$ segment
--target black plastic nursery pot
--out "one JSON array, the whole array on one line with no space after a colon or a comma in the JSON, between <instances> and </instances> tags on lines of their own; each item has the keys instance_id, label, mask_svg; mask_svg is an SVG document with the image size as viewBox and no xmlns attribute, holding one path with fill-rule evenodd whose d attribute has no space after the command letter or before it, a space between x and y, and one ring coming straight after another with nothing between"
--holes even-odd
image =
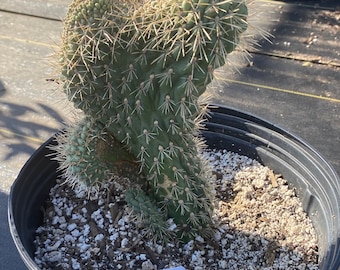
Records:
<instances>
[{"instance_id":1,"label":"black plastic nursery pot","mask_svg":"<svg viewBox=\"0 0 340 270\"><path fill-rule=\"evenodd\" d=\"M242 154L257 160L283 176L290 184L296 188L298 195L301 199L305 210L311 219L318 234L319 255L320 269L325 270L338 270L340 266L340 179L326 160L314 149L297 137L270 123L255 116L226 107L217 107L211 110L211 114L206 124L206 129L203 133L209 148L224 149ZM52 151L47 147L56 142L52 137L34 153L22 169L11 188L8 210L9 222L11 233L17 248L24 262L29 269L39 269L33 260L35 251L34 242L36 228L42 224L43 216L41 209L48 197L50 188L54 185L57 175L57 162L51 160Z\"/></svg>"}]
</instances>

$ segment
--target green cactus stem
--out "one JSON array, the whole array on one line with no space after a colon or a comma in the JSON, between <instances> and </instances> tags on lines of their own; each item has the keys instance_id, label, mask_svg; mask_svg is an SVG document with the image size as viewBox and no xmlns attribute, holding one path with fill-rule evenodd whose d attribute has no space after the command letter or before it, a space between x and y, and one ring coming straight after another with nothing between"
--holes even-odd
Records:
<instances>
[{"instance_id":1,"label":"green cactus stem","mask_svg":"<svg viewBox=\"0 0 340 270\"><path fill-rule=\"evenodd\" d=\"M88 116L104 126L116 141L125 145L126 149L138 162L141 174L146 176L145 194L165 211L165 217L173 218L178 227L178 234L183 241L189 240L199 232L209 231L212 224L211 217L213 206L213 189L209 180L209 170L200 157L199 153L202 142L198 137L205 109L199 104L198 99L204 92L213 78L214 70L224 64L229 53L233 51L239 42L240 36L247 28L247 8L244 0L142 0L138 1L126 0L79 0L73 2L66 18L61 55L61 71L63 78L65 91L69 99ZM98 182L106 179L98 177Z\"/></svg>"},{"instance_id":2,"label":"green cactus stem","mask_svg":"<svg viewBox=\"0 0 340 270\"><path fill-rule=\"evenodd\" d=\"M134 214L137 214L142 224L146 225L147 231L152 236L153 240L165 242L169 240L174 234L168 229L169 225L167 223L164 218L164 214L157 206L145 193L142 189L137 187L133 187L126 190L125 194L125 198L128 204L133 211Z\"/></svg>"},{"instance_id":3,"label":"green cactus stem","mask_svg":"<svg viewBox=\"0 0 340 270\"><path fill-rule=\"evenodd\" d=\"M123 145L115 140L105 129L104 125L85 116L77 125L70 127L65 131L57 135L58 144L55 149L58 153L56 160L60 162L60 169L63 170L67 181L72 185L85 184L88 186L100 186L103 182L111 180L114 175L118 175L140 181L141 176L138 172L138 164L133 161L133 157L125 150Z\"/></svg>"}]
</instances>

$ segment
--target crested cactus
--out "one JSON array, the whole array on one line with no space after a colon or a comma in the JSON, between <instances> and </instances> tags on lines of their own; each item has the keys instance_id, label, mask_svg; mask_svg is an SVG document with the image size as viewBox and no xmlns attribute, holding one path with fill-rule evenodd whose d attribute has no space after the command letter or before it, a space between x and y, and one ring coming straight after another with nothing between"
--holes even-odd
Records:
<instances>
[{"instance_id":1,"label":"crested cactus","mask_svg":"<svg viewBox=\"0 0 340 270\"><path fill-rule=\"evenodd\" d=\"M100 166L88 173L86 165L73 160L85 160L79 154L82 147L77 144L77 151L72 153L72 158L66 158L75 147L63 147L64 161L62 165L66 168L71 164L67 177L73 181L82 181L90 186L106 179L102 174L114 173L125 170L121 166L138 163L138 174L130 180L136 179L136 185L125 194L127 202L135 212L145 216L150 224L158 221L152 215L164 214L164 218L171 217L177 225L180 238L185 242L199 232L209 231L211 226L212 200L212 189L205 164L198 155L202 141L197 137L205 110L197 101L212 80L214 70L225 63L227 55L234 50L239 42L240 36L247 28L247 8L244 0L121 0L74 0L66 17L60 63L64 89L69 99L80 109L84 111L87 120L82 123L82 130L94 125L89 136L106 142L107 148L112 150L110 154L101 155L100 162L91 162L92 166ZM163 211L151 211L151 215L143 212L143 208L135 206L135 202L145 200ZM97 139L85 147L96 158L98 144ZM123 144L117 152L114 144ZM78 128L73 134L77 136L81 133ZM107 134L102 138L99 132ZM68 140L73 141L70 134ZM126 162L120 163L121 158Z\"/></svg>"}]
</instances>

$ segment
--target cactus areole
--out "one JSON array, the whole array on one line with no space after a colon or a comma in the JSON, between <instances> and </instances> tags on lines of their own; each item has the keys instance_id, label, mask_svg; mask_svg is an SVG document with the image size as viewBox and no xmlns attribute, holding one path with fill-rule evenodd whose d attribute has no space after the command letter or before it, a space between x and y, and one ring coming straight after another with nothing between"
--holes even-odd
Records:
<instances>
[{"instance_id":1,"label":"cactus areole","mask_svg":"<svg viewBox=\"0 0 340 270\"><path fill-rule=\"evenodd\" d=\"M58 158L65 173L66 179L75 185L82 183L88 186L96 186L108 180L116 173L121 173L129 178L125 195L128 206L140 217L156 240L167 240L174 234L184 243L199 234L203 235L212 231L213 190L209 170L199 154L202 143L198 136L205 109L197 100L212 80L214 70L224 64L229 53L233 51L239 42L240 36L247 28L247 8L244 0L73 0L65 20L62 45L60 55L61 74L64 90L68 97L85 115L84 119L61 136ZM176 225L176 231L169 231L167 221L170 217Z\"/></svg>"}]
</instances>

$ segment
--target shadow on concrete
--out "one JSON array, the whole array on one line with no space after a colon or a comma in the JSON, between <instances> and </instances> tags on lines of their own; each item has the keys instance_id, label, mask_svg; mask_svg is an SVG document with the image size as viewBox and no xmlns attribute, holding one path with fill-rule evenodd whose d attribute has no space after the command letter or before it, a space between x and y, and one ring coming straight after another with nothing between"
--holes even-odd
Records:
<instances>
[{"instance_id":1,"label":"shadow on concrete","mask_svg":"<svg viewBox=\"0 0 340 270\"><path fill-rule=\"evenodd\" d=\"M339 108L340 94L338 86L338 74L340 60L338 54L335 30L334 19L337 13L335 1L328 1L328 5L333 7L326 10L309 4L319 1L284 1L293 5L286 5L281 9L280 4L273 7L278 9L278 19L268 31L275 36L271 44L264 39L259 42L261 46L258 51L252 52L252 65L240 69L241 75L236 76L236 84L230 83L221 92L216 102L250 112L278 125L302 138L310 144L331 162L340 175L340 168L339 151L334 145L340 145L340 112ZM318 41L309 40L315 35ZM308 4L299 6L298 2Z\"/></svg>"},{"instance_id":2,"label":"shadow on concrete","mask_svg":"<svg viewBox=\"0 0 340 270\"><path fill-rule=\"evenodd\" d=\"M333 6L339 6L339 4L338 0L277 0L278 1L282 2L295 4L302 5L310 5L326 7Z\"/></svg>"},{"instance_id":3,"label":"shadow on concrete","mask_svg":"<svg viewBox=\"0 0 340 270\"><path fill-rule=\"evenodd\" d=\"M6 88L5 87L1 81L0 79L0 98L6 94Z\"/></svg>"},{"instance_id":4,"label":"shadow on concrete","mask_svg":"<svg viewBox=\"0 0 340 270\"><path fill-rule=\"evenodd\" d=\"M268 54L272 52L277 56L280 51L281 57L302 61L305 60L315 64L333 66L340 66L338 51L337 37L339 21L338 22L340 4L332 1L328 1L326 6L315 4L319 1L286 1L285 8L280 10L280 16L278 22L270 32L274 35L273 44L270 44L264 40L260 41L261 47L261 52Z\"/></svg>"},{"instance_id":5,"label":"shadow on concrete","mask_svg":"<svg viewBox=\"0 0 340 270\"><path fill-rule=\"evenodd\" d=\"M21 153L32 154L36 148L42 133L54 134L59 129L52 128L47 126L48 120L44 122L41 114L45 115L54 119L60 123L60 128L62 128L62 124L64 120L60 114L53 108L41 103L36 103L35 106L28 106L0 100L0 106L2 113L0 110L0 127L4 128L2 135L3 139L7 141L6 146L10 149L8 153L3 156L4 160L8 160ZM35 109L33 108L39 108L39 111Z\"/></svg>"},{"instance_id":6,"label":"shadow on concrete","mask_svg":"<svg viewBox=\"0 0 340 270\"><path fill-rule=\"evenodd\" d=\"M64 120L59 113L54 109L41 103L37 103L37 104L45 113L53 118L58 122L60 123L64 123L65 122L65 118Z\"/></svg>"}]
</instances>

